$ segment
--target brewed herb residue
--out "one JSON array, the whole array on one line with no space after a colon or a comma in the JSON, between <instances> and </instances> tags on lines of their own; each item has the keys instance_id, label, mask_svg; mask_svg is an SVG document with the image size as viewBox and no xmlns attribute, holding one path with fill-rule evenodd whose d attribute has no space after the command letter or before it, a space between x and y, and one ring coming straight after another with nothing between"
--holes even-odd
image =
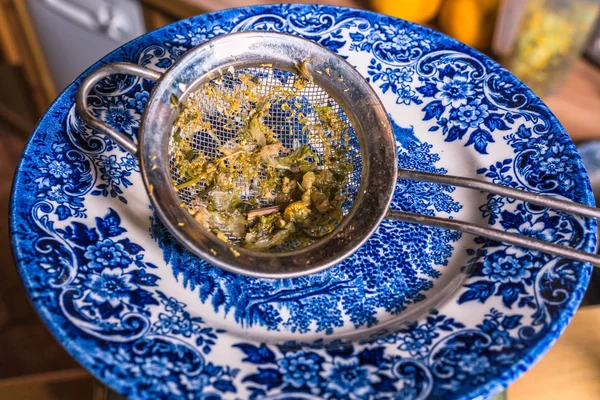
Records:
<instances>
[{"instance_id":1,"label":"brewed herb residue","mask_svg":"<svg viewBox=\"0 0 600 400\"><path fill-rule=\"evenodd\" d=\"M351 162L343 147L348 139L348 125L331 103L315 104L307 101L306 89L312 86L312 79L306 67L308 61L298 63L299 75L279 85L264 85L265 76L229 70L219 78L205 84L179 103L179 114L174 125L171 140L171 165L176 174L175 189L187 195L185 206L200 224L222 240L260 251L294 249L307 245L334 230L343 218L344 188L353 169Z\"/></svg>"}]
</instances>

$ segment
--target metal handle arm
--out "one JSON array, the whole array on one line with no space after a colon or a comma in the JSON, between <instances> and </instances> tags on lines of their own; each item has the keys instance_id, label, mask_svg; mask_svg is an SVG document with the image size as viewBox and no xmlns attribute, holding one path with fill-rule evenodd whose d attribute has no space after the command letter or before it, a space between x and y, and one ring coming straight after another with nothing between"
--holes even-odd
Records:
<instances>
[{"instance_id":1,"label":"metal handle arm","mask_svg":"<svg viewBox=\"0 0 600 400\"><path fill-rule=\"evenodd\" d=\"M547 242L517 234L509 233L496 228L484 227L468 222L424 215L394 210L388 210L387 218L406 222L455 230L476 235L557 256L579 261L588 262L596 266L600 266L600 256L568 247ZM593 218L600 219L600 209L569 201L557 199L475 179L448 175L405 170L399 170L398 179L408 179L455 186L479 190L525 201L534 204Z\"/></svg>"},{"instance_id":2,"label":"metal handle arm","mask_svg":"<svg viewBox=\"0 0 600 400\"><path fill-rule=\"evenodd\" d=\"M116 142L127 151L136 157L137 153L137 145L124 134L92 115L87 106L87 97L97 83L108 76L118 74L132 75L155 81L159 80L162 75L158 72L149 69L132 63L119 62L103 66L94 71L84 79L80 86L76 96L76 108L77 112L85 122L99 132L108 136Z\"/></svg>"},{"instance_id":3,"label":"metal handle arm","mask_svg":"<svg viewBox=\"0 0 600 400\"><path fill-rule=\"evenodd\" d=\"M597 219L600 219L600 209L566 200L558 199L545 195L525 191L481 180L457 176L399 169L398 179L404 179L422 181L472 189L479 190L527 202L533 204Z\"/></svg>"}]
</instances>

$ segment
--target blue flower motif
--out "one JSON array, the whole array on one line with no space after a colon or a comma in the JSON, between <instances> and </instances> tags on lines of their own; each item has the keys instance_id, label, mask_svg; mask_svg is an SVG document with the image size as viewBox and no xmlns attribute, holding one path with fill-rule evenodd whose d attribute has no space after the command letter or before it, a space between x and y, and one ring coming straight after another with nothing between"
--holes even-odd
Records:
<instances>
[{"instance_id":1,"label":"blue flower motif","mask_svg":"<svg viewBox=\"0 0 600 400\"><path fill-rule=\"evenodd\" d=\"M545 241L550 241L554 236L555 230L548 227L542 222L538 222L534 224L529 224L531 223L527 222L523 224L519 227L520 233L526 236L533 237Z\"/></svg>"},{"instance_id":2,"label":"blue flower motif","mask_svg":"<svg viewBox=\"0 0 600 400\"><path fill-rule=\"evenodd\" d=\"M157 68L165 69L169 68L173 63L173 61L169 58L166 57L161 59L155 64Z\"/></svg>"},{"instance_id":3,"label":"blue flower motif","mask_svg":"<svg viewBox=\"0 0 600 400\"><path fill-rule=\"evenodd\" d=\"M469 80L468 76L458 73L457 73L452 77L446 75L441 81L436 82L436 87L438 91L435 95L435 98L441 100L444 106L450 105L454 108L457 108L467 103L467 99L475 94L474 85Z\"/></svg>"},{"instance_id":4,"label":"blue flower motif","mask_svg":"<svg viewBox=\"0 0 600 400\"><path fill-rule=\"evenodd\" d=\"M46 193L48 200L53 201L59 204L69 203L70 201L69 197L67 196L60 185L54 185L56 186L52 186L50 190Z\"/></svg>"},{"instance_id":5,"label":"blue flower motif","mask_svg":"<svg viewBox=\"0 0 600 400\"><path fill-rule=\"evenodd\" d=\"M167 357L160 357L155 355L151 357L137 358L136 360L139 364L139 370L145 372L146 376L160 378L169 376L174 365Z\"/></svg>"},{"instance_id":6,"label":"blue flower motif","mask_svg":"<svg viewBox=\"0 0 600 400\"><path fill-rule=\"evenodd\" d=\"M411 89L410 85L400 84L397 90L398 97L396 101L397 104L404 104L409 105L413 99L415 94L415 91Z\"/></svg>"},{"instance_id":7,"label":"blue flower motif","mask_svg":"<svg viewBox=\"0 0 600 400\"><path fill-rule=\"evenodd\" d=\"M470 104L465 104L460 106L457 111L458 124L461 128L465 129L470 127L473 128L477 128L489 114L488 113L488 106L484 104L481 104L481 99L477 99Z\"/></svg>"},{"instance_id":8,"label":"blue flower motif","mask_svg":"<svg viewBox=\"0 0 600 400\"><path fill-rule=\"evenodd\" d=\"M368 73L373 84L381 79L382 83L380 87L384 93L391 89L392 93L399 95L396 102L399 104L409 104L414 101L419 104L423 102L416 96L416 92L408 85L405 83L413 81L413 72L409 67L399 68L387 68L382 72L382 64L376 62L375 59L372 59Z\"/></svg>"},{"instance_id":9,"label":"blue flower motif","mask_svg":"<svg viewBox=\"0 0 600 400\"><path fill-rule=\"evenodd\" d=\"M528 278L531 276L531 272L520 263L518 257L510 256L502 257L496 260L493 256L485 260L482 271L484 275L488 276L493 281L505 283L512 282L516 283Z\"/></svg>"},{"instance_id":10,"label":"blue flower motif","mask_svg":"<svg viewBox=\"0 0 600 400\"><path fill-rule=\"evenodd\" d=\"M474 352L465 352L461 357L458 362L458 366L460 369L460 371L472 376L485 375L488 371L490 367L490 363L488 358L484 355L479 355Z\"/></svg>"},{"instance_id":11,"label":"blue flower motif","mask_svg":"<svg viewBox=\"0 0 600 400\"><path fill-rule=\"evenodd\" d=\"M327 367L329 373L327 377L327 389L330 390L340 396L360 399L365 398L374 392L372 384L376 378L376 368L370 365L361 365L356 357L348 359L337 359L333 365Z\"/></svg>"},{"instance_id":12,"label":"blue flower motif","mask_svg":"<svg viewBox=\"0 0 600 400\"><path fill-rule=\"evenodd\" d=\"M225 32L220 26L216 26L210 27L204 25L200 27L196 27L192 29L187 29L181 34L176 34L172 42L180 45L184 45L188 47L195 47L201 44L209 39Z\"/></svg>"},{"instance_id":13,"label":"blue flower motif","mask_svg":"<svg viewBox=\"0 0 600 400\"><path fill-rule=\"evenodd\" d=\"M201 328L199 322L201 322L201 318L191 318L189 313L185 312L184 309L186 305L177 301L173 298L166 298L163 294L159 292L161 299L161 303L165 306L165 310L171 314L160 313L158 320L153 325L153 330L165 334L183 335L185 337L191 337L192 334L199 332Z\"/></svg>"},{"instance_id":14,"label":"blue flower motif","mask_svg":"<svg viewBox=\"0 0 600 400\"><path fill-rule=\"evenodd\" d=\"M161 300L161 301L165 306L165 311L170 312L175 314L183 311L183 310L186 306L186 304L182 302L177 301L175 297L169 297L171 298Z\"/></svg>"},{"instance_id":15,"label":"blue flower motif","mask_svg":"<svg viewBox=\"0 0 600 400\"><path fill-rule=\"evenodd\" d=\"M120 165L123 167L128 171L139 171L139 167L138 160L129 153L128 152L125 156L121 157L120 161Z\"/></svg>"},{"instance_id":16,"label":"blue flower motif","mask_svg":"<svg viewBox=\"0 0 600 400\"><path fill-rule=\"evenodd\" d=\"M130 371L133 376L143 382L151 388L152 398L172 398L175 396L179 397L182 393L176 382L170 379L171 375L177 371L177 365L166 356L153 355L152 357L134 357L135 366Z\"/></svg>"},{"instance_id":17,"label":"blue flower motif","mask_svg":"<svg viewBox=\"0 0 600 400\"><path fill-rule=\"evenodd\" d=\"M538 137L536 138L531 140L527 142L527 148L531 149L536 150L536 154L533 155L538 157L542 154L543 154L547 152L546 146L547 147L546 139L543 137Z\"/></svg>"},{"instance_id":18,"label":"blue flower motif","mask_svg":"<svg viewBox=\"0 0 600 400\"><path fill-rule=\"evenodd\" d=\"M97 164L101 173L101 178L106 181L111 185L116 186L122 183L127 188L131 183L126 177L131 175L131 172L128 170L129 164L119 163L115 154L107 156L105 155L100 155L97 160ZM122 169L124 166L125 170Z\"/></svg>"},{"instance_id":19,"label":"blue flower motif","mask_svg":"<svg viewBox=\"0 0 600 400\"><path fill-rule=\"evenodd\" d=\"M529 221L525 221L516 228L511 228L507 230L508 232L515 233L525 236L544 241L550 241L556 238L557 233L555 228L551 226L546 225L544 222L540 221L533 223ZM519 252L518 248L512 247L507 250L506 254L516 254Z\"/></svg>"},{"instance_id":20,"label":"blue flower motif","mask_svg":"<svg viewBox=\"0 0 600 400\"><path fill-rule=\"evenodd\" d=\"M512 340L508 332L504 330L495 330L490 333L490 337L493 339L493 343L495 346L508 347L512 344Z\"/></svg>"},{"instance_id":21,"label":"blue flower motif","mask_svg":"<svg viewBox=\"0 0 600 400\"><path fill-rule=\"evenodd\" d=\"M182 46L178 46L170 44L167 44L168 47L170 52L173 59L177 59L179 58L190 49L187 48Z\"/></svg>"},{"instance_id":22,"label":"blue flower motif","mask_svg":"<svg viewBox=\"0 0 600 400\"><path fill-rule=\"evenodd\" d=\"M154 328L163 334L167 334L172 332L173 330L177 328L179 321L179 317L162 313L159 313L159 320L153 324Z\"/></svg>"},{"instance_id":23,"label":"blue flower motif","mask_svg":"<svg viewBox=\"0 0 600 400\"><path fill-rule=\"evenodd\" d=\"M38 189L42 189L42 188L50 186L50 179L46 177L38 177L40 178L36 178L35 181L38 185Z\"/></svg>"},{"instance_id":24,"label":"blue flower motif","mask_svg":"<svg viewBox=\"0 0 600 400\"><path fill-rule=\"evenodd\" d=\"M192 378L185 375L181 375L180 378L181 384L188 390L200 393L202 392L204 387L208 385L209 381L208 377L205 375L199 375Z\"/></svg>"},{"instance_id":25,"label":"blue flower motif","mask_svg":"<svg viewBox=\"0 0 600 400\"><path fill-rule=\"evenodd\" d=\"M324 27L322 17L322 15L317 8L314 8L313 11L309 11L305 13L298 15L290 14L290 18L294 20L294 24L304 28L313 26L317 29L313 30L316 32L322 31Z\"/></svg>"},{"instance_id":26,"label":"blue flower motif","mask_svg":"<svg viewBox=\"0 0 600 400\"><path fill-rule=\"evenodd\" d=\"M135 109L125 107L124 103L110 102L108 106L97 111L101 120L102 120L119 131L132 135L133 133L133 129L138 126L139 121L141 117L137 110Z\"/></svg>"},{"instance_id":27,"label":"blue flower motif","mask_svg":"<svg viewBox=\"0 0 600 400\"><path fill-rule=\"evenodd\" d=\"M488 200L487 204L480 207L483 217L485 218L498 215L502 210L506 201L500 197L493 197ZM492 219L495 221L495 218Z\"/></svg>"},{"instance_id":28,"label":"blue flower motif","mask_svg":"<svg viewBox=\"0 0 600 400\"><path fill-rule=\"evenodd\" d=\"M405 67L404 68L395 70L395 74L398 82L411 82L413 79L413 73L409 68Z\"/></svg>"},{"instance_id":29,"label":"blue flower motif","mask_svg":"<svg viewBox=\"0 0 600 400\"><path fill-rule=\"evenodd\" d=\"M108 303L115 308L120 304L128 300L131 292L139 289L136 284L131 282L132 278L131 274L124 274L121 269L113 269L105 268L99 273L91 273L87 275L87 279L83 284L90 289L85 300L98 304Z\"/></svg>"},{"instance_id":30,"label":"blue flower motif","mask_svg":"<svg viewBox=\"0 0 600 400\"><path fill-rule=\"evenodd\" d=\"M398 34L393 37L390 43L390 47L397 52L401 54L404 53L414 45L412 39L408 35Z\"/></svg>"},{"instance_id":31,"label":"blue flower motif","mask_svg":"<svg viewBox=\"0 0 600 400\"><path fill-rule=\"evenodd\" d=\"M382 25L381 30L387 39L381 46L382 49L389 50L397 55L399 55L408 58L410 50L418 46L425 49L429 48L430 40L420 40L421 38L417 32L397 27L393 25Z\"/></svg>"},{"instance_id":32,"label":"blue flower motif","mask_svg":"<svg viewBox=\"0 0 600 400\"><path fill-rule=\"evenodd\" d=\"M183 335L185 337L190 337L194 333L198 331L198 325L192 323L192 321L184 316L184 317L176 319L176 323L174 326L174 333Z\"/></svg>"},{"instance_id":33,"label":"blue flower motif","mask_svg":"<svg viewBox=\"0 0 600 400\"><path fill-rule=\"evenodd\" d=\"M540 161L540 172L552 175L559 175L571 173L573 172L573 167L571 163L571 159L566 155L562 155L558 157L551 157L545 158Z\"/></svg>"},{"instance_id":34,"label":"blue flower motif","mask_svg":"<svg viewBox=\"0 0 600 400\"><path fill-rule=\"evenodd\" d=\"M407 351L414 357L426 355L429 350L428 346L432 344L434 339L438 336L434 329L427 329L426 324L425 326L409 330L398 347L400 350Z\"/></svg>"},{"instance_id":35,"label":"blue flower motif","mask_svg":"<svg viewBox=\"0 0 600 400\"><path fill-rule=\"evenodd\" d=\"M118 163L116 155L104 156L106 155L101 155L98 160L98 165L107 178L111 178L117 180L121 177L120 165Z\"/></svg>"},{"instance_id":36,"label":"blue flower motif","mask_svg":"<svg viewBox=\"0 0 600 400\"><path fill-rule=\"evenodd\" d=\"M149 98L149 94L148 91L143 90L135 93L134 98L129 98L127 101L130 107L132 107L141 113L142 113L147 102Z\"/></svg>"},{"instance_id":37,"label":"blue flower motif","mask_svg":"<svg viewBox=\"0 0 600 400\"><path fill-rule=\"evenodd\" d=\"M99 242L95 245L88 246L84 255L87 259L91 261L89 265L93 269L102 269L106 267L115 268L125 268L131 264L132 260L131 256L127 253L122 245L114 242L110 239L106 239Z\"/></svg>"},{"instance_id":38,"label":"blue flower motif","mask_svg":"<svg viewBox=\"0 0 600 400\"><path fill-rule=\"evenodd\" d=\"M122 346L116 352L102 353L102 357L107 363L117 365L128 365L131 361L131 354L126 351Z\"/></svg>"},{"instance_id":39,"label":"blue flower motif","mask_svg":"<svg viewBox=\"0 0 600 400\"><path fill-rule=\"evenodd\" d=\"M296 387L301 387L305 385L312 387L317 387L319 380L319 374L322 370L321 363L323 362L323 358L316 353L300 351L296 353L289 353L283 358L276 361L280 369L284 372L283 377L284 381Z\"/></svg>"},{"instance_id":40,"label":"blue flower motif","mask_svg":"<svg viewBox=\"0 0 600 400\"><path fill-rule=\"evenodd\" d=\"M386 68L385 73L382 73L382 80L394 84L402 83L407 82L411 82L413 78L413 73L407 68L405 67L401 69L398 68L394 69L390 68Z\"/></svg>"},{"instance_id":41,"label":"blue flower motif","mask_svg":"<svg viewBox=\"0 0 600 400\"><path fill-rule=\"evenodd\" d=\"M557 155L564 153L566 150L564 143L559 142L551 145L550 148L551 153Z\"/></svg>"},{"instance_id":42,"label":"blue flower motif","mask_svg":"<svg viewBox=\"0 0 600 400\"><path fill-rule=\"evenodd\" d=\"M66 162L54 160L50 162L47 168L48 172L56 178L68 178L73 172L70 166Z\"/></svg>"}]
</instances>

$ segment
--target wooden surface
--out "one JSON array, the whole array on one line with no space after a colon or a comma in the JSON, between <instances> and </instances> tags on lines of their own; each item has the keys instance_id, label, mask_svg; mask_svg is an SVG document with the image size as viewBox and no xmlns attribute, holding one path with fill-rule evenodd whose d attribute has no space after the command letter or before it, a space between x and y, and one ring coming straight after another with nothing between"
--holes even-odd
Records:
<instances>
[{"instance_id":1,"label":"wooden surface","mask_svg":"<svg viewBox=\"0 0 600 400\"><path fill-rule=\"evenodd\" d=\"M40 114L36 110L28 83L24 78L21 69L17 66L0 63L0 120L8 123L17 131L26 138L33 130Z\"/></svg>"},{"instance_id":2,"label":"wooden surface","mask_svg":"<svg viewBox=\"0 0 600 400\"><path fill-rule=\"evenodd\" d=\"M580 400L595 400L600 399L600 306L592 306L579 309L565 332L544 358L508 389L508 400L528 400L532 399L555 400L573 399Z\"/></svg>"},{"instance_id":3,"label":"wooden surface","mask_svg":"<svg viewBox=\"0 0 600 400\"><path fill-rule=\"evenodd\" d=\"M59 371L0 380L0 400L100 400L106 400L101 397L94 397L95 383L94 379L84 370L80 368Z\"/></svg>"},{"instance_id":4,"label":"wooden surface","mask_svg":"<svg viewBox=\"0 0 600 400\"><path fill-rule=\"evenodd\" d=\"M38 118L45 111L57 95L53 80L46 64L44 55L40 46L24 0L0 0L0 54L5 63L9 65L19 67L28 84L31 98L35 106L35 111Z\"/></svg>"},{"instance_id":5,"label":"wooden surface","mask_svg":"<svg viewBox=\"0 0 600 400\"><path fill-rule=\"evenodd\" d=\"M17 39L15 36L15 32L11 28L10 21L12 16L9 8L9 4L4 0L0 0L0 52L3 56L3 60L10 65L19 65L22 61L21 52L18 47L17 43Z\"/></svg>"}]
</instances>

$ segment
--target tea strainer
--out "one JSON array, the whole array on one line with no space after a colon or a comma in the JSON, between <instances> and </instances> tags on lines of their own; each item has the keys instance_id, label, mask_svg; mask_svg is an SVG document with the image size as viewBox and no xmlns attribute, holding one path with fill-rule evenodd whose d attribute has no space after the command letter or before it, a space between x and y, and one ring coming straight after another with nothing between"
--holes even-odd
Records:
<instances>
[{"instance_id":1,"label":"tea strainer","mask_svg":"<svg viewBox=\"0 0 600 400\"><path fill-rule=\"evenodd\" d=\"M600 265L600 257L572 248L466 222L393 210L389 209L397 179L409 179L480 190L588 217L600 218L600 211L593 207L515 189L475 179L398 169L394 133L383 105L369 83L345 60L329 50L309 40L282 33L251 31L219 36L187 52L163 74L134 64L116 63L100 67L83 81L77 94L76 107L81 118L99 132L107 135L140 160L140 170L150 199L160 219L174 237L196 255L228 271L261 278L282 278L302 276L322 270L340 262L355 252L374 232L384 218L457 230L567 258ZM347 139L333 145L340 146L353 167L345 185L346 199L343 209L344 218L334 231L306 247L288 249L278 252L261 252L224 242L203 228L185 208L194 198L194 190L174 190L173 182L182 181L173 166L171 133L179 111L172 104L174 98L183 103L204 84L219 79L222 87L234 87L237 75L247 72L257 76L266 93L275 85L288 85L298 75L309 74L310 80L298 95L298 101L307 104L307 119L315 120L310 111L313 106L326 103L348 124ZM156 82L141 120L137 143L94 116L87 107L87 97L102 79L115 74L133 75ZM208 155L216 153L214 141L226 140L230 132L218 125L218 99L205 99L202 104L213 117L210 135L200 135L193 143L194 148ZM320 144L301 136L302 129L292 129L292 136L278 131L283 122L283 113L273 108L269 122L285 146L304 141L318 152ZM304 60L311 60L301 72L297 66ZM255 193L248 189L244 195L251 198Z\"/></svg>"}]
</instances>

